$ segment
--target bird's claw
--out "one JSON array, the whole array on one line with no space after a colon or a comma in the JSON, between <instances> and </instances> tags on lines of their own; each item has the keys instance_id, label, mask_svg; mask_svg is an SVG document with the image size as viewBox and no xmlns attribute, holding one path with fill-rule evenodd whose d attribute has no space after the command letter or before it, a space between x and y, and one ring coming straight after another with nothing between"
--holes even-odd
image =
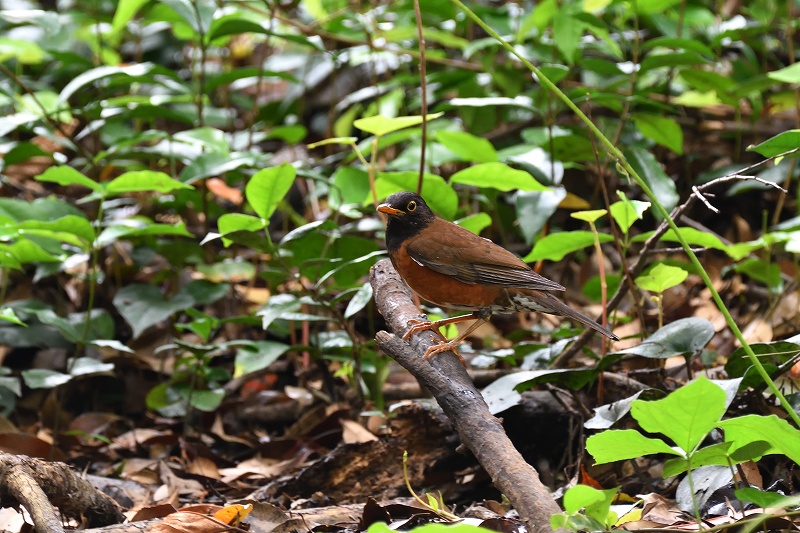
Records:
<instances>
[{"instance_id":1,"label":"bird's claw","mask_svg":"<svg viewBox=\"0 0 800 533\"><path fill-rule=\"evenodd\" d=\"M427 320L410 319L407 324L409 327L408 331L402 337L404 341L408 341L411 336L417 333L428 330L432 331L440 337L444 342L446 339L441 333L435 323Z\"/></svg>"},{"instance_id":2,"label":"bird's claw","mask_svg":"<svg viewBox=\"0 0 800 533\"><path fill-rule=\"evenodd\" d=\"M454 353L464 367L467 366L464 359L457 350L457 346L460 342L447 341L446 337L439 331L437 324L430 321L413 319L408 322L409 328L407 332L403 335L403 340L407 342L411 336L422 331L431 330L440 337L441 341L427 349L423 357L426 361L440 353L450 351Z\"/></svg>"}]
</instances>

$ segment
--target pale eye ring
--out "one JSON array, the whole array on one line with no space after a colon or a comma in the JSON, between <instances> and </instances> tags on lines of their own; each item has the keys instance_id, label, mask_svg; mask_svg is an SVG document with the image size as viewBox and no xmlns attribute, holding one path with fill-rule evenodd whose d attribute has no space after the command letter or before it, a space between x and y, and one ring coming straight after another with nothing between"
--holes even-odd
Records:
<instances>
[{"instance_id":1,"label":"pale eye ring","mask_svg":"<svg viewBox=\"0 0 800 533\"><path fill-rule=\"evenodd\" d=\"M412 212L416 210L417 206L417 203L414 201L410 201L407 205L406 209L408 212Z\"/></svg>"}]
</instances>

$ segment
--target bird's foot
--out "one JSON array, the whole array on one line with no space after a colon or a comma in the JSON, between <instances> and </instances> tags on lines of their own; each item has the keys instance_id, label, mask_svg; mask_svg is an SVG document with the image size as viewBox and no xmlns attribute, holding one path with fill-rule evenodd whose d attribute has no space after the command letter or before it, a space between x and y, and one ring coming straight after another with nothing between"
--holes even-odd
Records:
<instances>
[{"instance_id":1,"label":"bird's foot","mask_svg":"<svg viewBox=\"0 0 800 533\"><path fill-rule=\"evenodd\" d=\"M442 342L428 348L423 356L424 360L429 360L433 357L441 353L449 351L453 353L458 358L462 365L466 368L467 366L465 359L460 354L457 350L457 346L461 343L460 339L455 341Z\"/></svg>"},{"instance_id":2,"label":"bird's foot","mask_svg":"<svg viewBox=\"0 0 800 533\"><path fill-rule=\"evenodd\" d=\"M461 338L454 341L447 341L446 337L439 331L440 323L422 320L413 319L408 322L409 328L407 332L403 335L403 340L406 341L413 335L422 331L430 330L440 337L441 341L437 344L427 349L423 357L426 361L434 356L447 351L452 351L461 362L463 366L467 366L464 359L457 350L457 346L461 343Z\"/></svg>"},{"instance_id":3,"label":"bird's foot","mask_svg":"<svg viewBox=\"0 0 800 533\"><path fill-rule=\"evenodd\" d=\"M439 330L439 324L426 320L411 319L407 324L409 327L408 331L402 337L404 341L408 341L411 336L422 331L431 330L440 337L442 341L446 341L446 339Z\"/></svg>"}]
</instances>

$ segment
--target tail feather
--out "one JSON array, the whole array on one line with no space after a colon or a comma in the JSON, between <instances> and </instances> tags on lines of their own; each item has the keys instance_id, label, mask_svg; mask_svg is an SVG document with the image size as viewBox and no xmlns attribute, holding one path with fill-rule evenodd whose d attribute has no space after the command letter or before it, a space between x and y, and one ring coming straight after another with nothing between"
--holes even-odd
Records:
<instances>
[{"instance_id":1,"label":"tail feather","mask_svg":"<svg viewBox=\"0 0 800 533\"><path fill-rule=\"evenodd\" d=\"M556 315L565 316L574 320L596 331L613 340L620 340L615 334L595 321L570 307L549 293L539 293L546 296L538 301L544 309L541 311Z\"/></svg>"}]
</instances>

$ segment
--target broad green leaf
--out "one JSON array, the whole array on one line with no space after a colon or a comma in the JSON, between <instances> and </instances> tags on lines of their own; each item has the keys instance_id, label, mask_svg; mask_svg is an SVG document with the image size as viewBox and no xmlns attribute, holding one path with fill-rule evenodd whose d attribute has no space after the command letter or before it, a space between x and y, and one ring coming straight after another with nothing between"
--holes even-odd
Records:
<instances>
[{"instance_id":1,"label":"broad green leaf","mask_svg":"<svg viewBox=\"0 0 800 533\"><path fill-rule=\"evenodd\" d=\"M296 175L296 170L290 163L285 163L279 166L260 170L248 181L245 190L245 195L250 205L262 219L268 220L275 211L292 186Z\"/></svg>"},{"instance_id":2,"label":"broad green leaf","mask_svg":"<svg viewBox=\"0 0 800 533\"><path fill-rule=\"evenodd\" d=\"M691 246L698 246L729 252L729 247L724 244L719 238L712 234L689 227L681 227L677 229L686 242ZM675 232L671 228L661 237L661 241L678 242ZM631 239L634 242L643 242L650 238L653 232L647 232L642 234L637 235Z\"/></svg>"},{"instance_id":3,"label":"broad green leaf","mask_svg":"<svg viewBox=\"0 0 800 533\"><path fill-rule=\"evenodd\" d=\"M103 247L109 245L122 239L130 239L138 237L155 236L170 236L195 237L186 228L184 223L180 222L176 224L160 224L138 219L129 219L122 224L107 226L98 237L96 243L96 247Z\"/></svg>"},{"instance_id":4,"label":"broad green leaf","mask_svg":"<svg viewBox=\"0 0 800 533\"><path fill-rule=\"evenodd\" d=\"M688 275L687 271L681 268L667 265L662 263L658 263L645 274L641 275L635 279L636 284L644 290L652 292L661 293L670 288L679 285L685 280Z\"/></svg>"},{"instance_id":5,"label":"broad green leaf","mask_svg":"<svg viewBox=\"0 0 800 533\"><path fill-rule=\"evenodd\" d=\"M691 355L700 353L714 335L713 325L708 321L701 318L691 317L677 320L661 328L644 342L637 346L622 350L620 353L635 354L643 357L654 358L666 358L678 355Z\"/></svg>"},{"instance_id":6,"label":"broad green leaf","mask_svg":"<svg viewBox=\"0 0 800 533\"><path fill-rule=\"evenodd\" d=\"M288 350L290 346L282 343L271 341L254 341L238 348L236 354L234 366L234 378L263 370L275 361Z\"/></svg>"},{"instance_id":7,"label":"broad green leaf","mask_svg":"<svg viewBox=\"0 0 800 533\"><path fill-rule=\"evenodd\" d=\"M23 238L9 245L4 245L0 244L0 261L4 266L17 269L21 269L21 264L38 263L60 263L62 259L46 251L38 244L27 238Z\"/></svg>"},{"instance_id":8,"label":"broad green leaf","mask_svg":"<svg viewBox=\"0 0 800 533\"><path fill-rule=\"evenodd\" d=\"M30 221L22 222L16 226L22 234L34 234L38 236L70 243L87 250L95 238L95 232L94 228L86 218L74 215L68 215L52 221L38 221L34 220Z\"/></svg>"},{"instance_id":9,"label":"broad green leaf","mask_svg":"<svg viewBox=\"0 0 800 533\"><path fill-rule=\"evenodd\" d=\"M90 375L95 374L108 373L114 370L114 363L105 363L101 360L90 357L80 357L71 361L70 375L75 376Z\"/></svg>"},{"instance_id":10,"label":"broad green leaf","mask_svg":"<svg viewBox=\"0 0 800 533\"><path fill-rule=\"evenodd\" d=\"M186 189L192 189L192 187L170 177L165 173L157 171L142 170L125 172L105 185L105 191L108 196L112 196L132 192L149 192L168 193L175 190Z\"/></svg>"},{"instance_id":11,"label":"broad green leaf","mask_svg":"<svg viewBox=\"0 0 800 533\"><path fill-rule=\"evenodd\" d=\"M577 17L575 12L571 9L566 8L562 5L556 12L553 22L553 34L556 36L555 41L556 46L568 64L572 65L576 58L576 53L586 25Z\"/></svg>"},{"instance_id":12,"label":"broad green leaf","mask_svg":"<svg viewBox=\"0 0 800 533\"><path fill-rule=\"evenodd\" d=\"M593 223L604 216L609 212L604 209L599 209L597 210L579 211L571 213L570 216L573 218L587 222Z\"/></svg>"},{"instance_id":13,"label":"broad green leaf","mask_svg":"<svg viewBox=\"0 0 800 533\"><path fill-rule=\"evenodd\" d=\"M34 178L39 181L52 182L65 186L72 185L77 185L85 187L97 192L103 190L103 185L85 176L73 168L65 165L50 167L44 172Z\"/></svg>"},{"instance_id":14,"label":"broad green leaf","mask_svg":"<svg viewBox=\"0 0 800 533\"><path fill-rule=\"evenodd\" d=\"M660 201L667 211L671 211L676 205L679 199L675 184L671 178L665 173L660 162L655 157L652 153L642 148L627 148L625 152L626 157L633 168L647 184L650 188L655 196Z\"/></svg>"},{"instance_id":15,"label":"broad green leaf","mask_svg":"<svg viewBox=\"0 0 800 533\"><path fill-rule=\"evenodd\" d=\"M213 0L158 0L167 5L186 21L192 28L197 36L205 36L209 31L217 6Z\"/></svg>"},{"instance_id":16,"label":"broad green leaf","mask_svg":"<svg viewBox=\"0 0 800 533\"><path fill-rule=\"evenodd\" d=\"M348 319L363 309L372 299L373 295L373 291L371 283L367 282L362 285L351 299L346 308L344 314L344 318Z\"/></svg>"},{"instance_id":17,"label":"broad green leaf","mask_svg":"<svg viewBox=\"0 0 800 533\"><path fill-rule=\"evenodd\" d=\"M48 369L28 369L22 371L21 374L27 387L34 389L51 389L68 382L73 378L73 376Z\"/></svg>"},{"instance_id":18,"label":"broad green leaf","mask_svg":"<svg viewBox=\"0 0 800 533\"><path fill-rule=\"evenodd\" d=\"M131 327L135 339L149 327L166 320L174 314L193 306L195 302L189 295L181 293L170 299L165 298L157 287L143 284L131 284L119 290L113 299L113 303L121 315Z\"/></svg>"},{"instance_id":19,"label":"broad green leaf","mask_svg":"<svg viewBox=\"0 0 800 533\"><path fill-rule=\"evenodd\" d=\"M484 229L491 226L492 220L490 216L486 213L481 212L479 213L475 213L459 220L455 221L456 224L467 229L476 234L479 234Z\"/></svg>"},{"instance_id":20,"label":"broad green leaf","mask_svg":"<svg viewBox=\"0 0 800 533\"><path fill-rule=\"evenodd\" d=\"M494 162L498 160L497 152L491 143L487 139L476 136L466 132L458 131L443 130L436 132L436 140L465 161L470 161L479 163Z\"/></svg>"},{"instance_id":21,"label":"broad green leaf","mask_svg":"<svg viewBox=\"0 0 800 533\"><path fill-rule=\"evenodd\" d=\"M800 344L786 341L776 341L767 343L754 343L750 346L769 374L773 375L777 368L788 363L800 352ZM752 363L743 348L739 347L729 356L724 368L726 373L730 377L744 377L748 369L752 368ZM747 376L747 380L741 384L744 386L758 387L763 385L763 379L756 373Z\"/></svg>"},{"instance_id":22,"label":"broad green leaf","mask_svg":"<svg viewBox=\"0 0 800 533\"><path fill-rule=\"evenodd\" d=\"M542 191L518 192L515 196L515 201L519 223L519 229L527 244L531 244L561 203L567 197L567 191L561 186Z\"/></svg>"},{"instance_id":23,"label":"broad green leaf","mask_svg":"<svg viewBox=\"0 0 800 533\"><path fill-rule=\"evenodd\" d=\"M533 262L541 260L545 260L560 261L568 254L594 245L595 239L595 235L590 231L569 231L571 232L552 233L537 241L533 249L528 255L522 259L526 262ZM613 241L613 236L600 232L597 236L598 240L602 243Z\"/></svg>"},{"instance_id":24,"label":"broad green leaf","mask_svg":"<svg viewBox=\"0 0 800 533\"><path fill-rule=\"evenodd\" d=\"M127 24L136 14L149 0L119 0L112 21L112 33L117 36L124 28Z\"/></svg>"},{"instance_id":25,"label":"broad green leaf","mask_svg":"<svg viewBox=\"0 0 800 533\"><path fill-rule=\"evenodd\" d=\"M747 146L747 151L754 151L766 157L774 157L789 151L800 148L800 129L795 129L782 132L761 143L754 145ZM799 152L795 152L792 156L797 157Z\"/></svg>"},{"instance_id":26,"label":"broad green leaf","mask_svg":"<svg viewBox=\"0 0 800 533\"><path fill-rule=\"evenodd\" d=\"M192 392L190 401L192 406L197 409L204 412L213 412L218 408L225 396L225 391L221 388L213 390L196 390Z\"/></svg>"},{"instance_id":27,"label":"broad green leaf","mask_svg":"<svg viewBox=\"0 0 800 533\"><path fill-rule=\"evenodd\" d=\"M681 449L688 454L694 450L713 428L718 426L726 408L724 391L703 376L676 390L663 399L649 402L638 400L631 405L631 414L645 431L652 433L659 433L668 437Z\"/></svg>"},{"instance_id":28,"label":"broad green leaf","mask_svg":"<svg viewBox=\"0 0 800 533\"><path fill-rule=\"evenodd\" d=\"M735 495L739 500L751 502L764 509L771 508L780 509L778 508L786 509L800 506L800 495L794 495L788 496L775 492L770 492L753 487L746 487L735 490Z\"/></svg>"},{"instance_id":29,"label":"broad green leaf","mask_svg":"<svg viewBox=\"0 0 800 533\"><path fill-rule=\"evenodd\" d=\"M290 294L278 294L271 297L265 304L255 315L262 317L262 326L266 331L276 319L320 321L329 320L328 318L313 314L300 312L303 302L295 296Z\"/></svg>"},{"instance_id":30,"label":"broad green leaf","mask_svg":"<svg viewBox=\"0 0 800 533\"><path fill-rule=\"evenodd\" d=\"M439 176L426 173L423 178L422 195L433 211L447 220L452 220L455 215L458 205L458 198L456 192ZM380 172L376 180L375 187L379 201L384 199L393 193L408 190L416 191L419 174L415 171L405 172ZM364 203L371 203L371 198Z\"/></svg>"},{"instance_id":31,"label":"broad green leaf","mask_svg":"<svg viewBox=\"0 0 800 533\"><path fill-rule=\"evenodd\" d=\"M450 182L479 187L495 189L501 191L521 190L526 191L544 191L549 189L538 182L530 173L520 170L514 169L503 163L497 162L477 164L455 173L451 177Z\"/></svg>"},{"instance_id":32,"label":"broad green leaf","mask_svg":"<svg viewBox=\"0 0 800 533\"><path fill-rule=\"evenodd\" d=\"M773 415L766 416L756 415L746 415L722 421L717 425L724 430L725 442L733 442L732 455L738 449L756 440L765 441L772 447L765 451L764 455L779 453L785 455L796 464L800 464L800 431L792 426L785 420Z\"/></svg>"},{"instance_id":33,"label":"broad green leaf","mask_svg":"<svg viewBox=\"0 0 800 533\"><path fill-rule=\"evenodd\" d=\"M766 74L771 79L781 82L793 84L800 83L800 64L795 63L781 69Z\"/></svg>"},{"instance_id":34,"label":"broad green leaf","mask_svg":"<svg viewBox=\"0 0 800 533\"><path fill-rule=\"evenodd\" d=\"M0 62L6 62L10 59L14 59L23 65L35 65L43 62L47 56L46 52L35 42L19 39L14 39L6 37L0 37Z\"/></svg>"},{"instance_id":35,"label":"broad green leaf","mask_svg":"<svg viewBox=\"0 0 800 533\"><path fill-rule=\"evenodd\" d=\"M735 271L746 275L753 279L763 283L774 293L781 293L783 286L783 282L780 265L772 261L754 258L749 258L733 266Z\"/></svg>"},{"instance_id":36,"label":"broad green leaf","mask_svg":"<svg viewBox=\"0 0 800 533\"><path fill-rule=\"evenodd\" d=\"M608 430L589 437L586 442L586 449L592 455L597 465L616 461L638 458L642 456L661 453L678 456L682 455L662 440L646 437L636 430L630 429L628 430Z\"/></svg>"},{"instance_id":37,"label":"broad green leaf","mask_svg":"<svg viewBox=\"0 0 800 533\"><path fill-rule=\"evenodd\" d=\"M158 67L151 63L137 63L127 66L100 66L83 72L71 80L62 90L59 96L59 100L64 103L68 101L74 94L80 91L85 87L101 79L113 76L120 75L128 77L139 78L145 76L149 76L153 70Z\"/></svg>"},{"instance_id":38,"label":"broad green leaf","mask_svg":"<svg viewBox=\"0 0 800 533\"><path fill-rule=\"evenodd\" d=\"M691 455L687 465L687 460L683 458L676 458L667 460L664 464L664 468L662 473L662 477L666 478L678 475L688 470L693 470L702 466L717 465L728 465L729 461L735 464L736 462L731 459L728 450L733 443L727 442L721 442L700 449Z\"/></svg>"},{"instance_id":39,"label":"broad green leaf","mask_svg":"<svg viewBox=\"0 0 800 533\"><path fill-rule=\"evenodd\" d=\"M371 117L354 120L354 126L361 130L376 136L382 136L395 131L421 124L423 121L423 116L406 116L391 118L379 115ZM443 112L427 114L426 120L429 121L442 117Z\"/></svg>"},{"instance_id":40,"label":"broad green leaf","mask_svg":"<svg viewBox=\"0 0 800 533\"><path fill-rule=\"evenodd\" d=\"M650 202L645 202L637 200L632 200L627 198L622 191L616 191L621 200L612 204L610 210L612 216L623 233L627 234L631 226L638 220L642 219L643 215L650 206Z\"/></svg>"},{"instance_id":41,"label":"broad green leaf","mask_svg":"<svg viewBox=\"0 0 800 533\"><path fill-rule=\"evenodd\" d=\"M265 229L265 223L264 219L258 218L253 216L240 213L227 213L220 216L217 222L219 231L222 236L235 231L247 231L256 232Z\"/></svg>"},{"instance_id":42,"label":"broad green leaf","mask_svg":"<svg viewBox=\"0 0 800 533\"><path fill-rule=\"evenodd\" d=\"M26 327L26 324L18 318L13 308L8 307L0 308L0 320L11 322L20 326Z\"/></svg>"},{"instance_id":43,"label":"broad green leaf","mask_svg":"<svg viewBox=\"0 0 800 533\"><path fill-rule=\"evenodd\" d=\"M683 133L679 124L673 119L668 117L645 113L634 113L632 117L637 127L644 137L651 139L658 144L666 147L679 155L683 154Z\"/></svg>"}]
</instances>

